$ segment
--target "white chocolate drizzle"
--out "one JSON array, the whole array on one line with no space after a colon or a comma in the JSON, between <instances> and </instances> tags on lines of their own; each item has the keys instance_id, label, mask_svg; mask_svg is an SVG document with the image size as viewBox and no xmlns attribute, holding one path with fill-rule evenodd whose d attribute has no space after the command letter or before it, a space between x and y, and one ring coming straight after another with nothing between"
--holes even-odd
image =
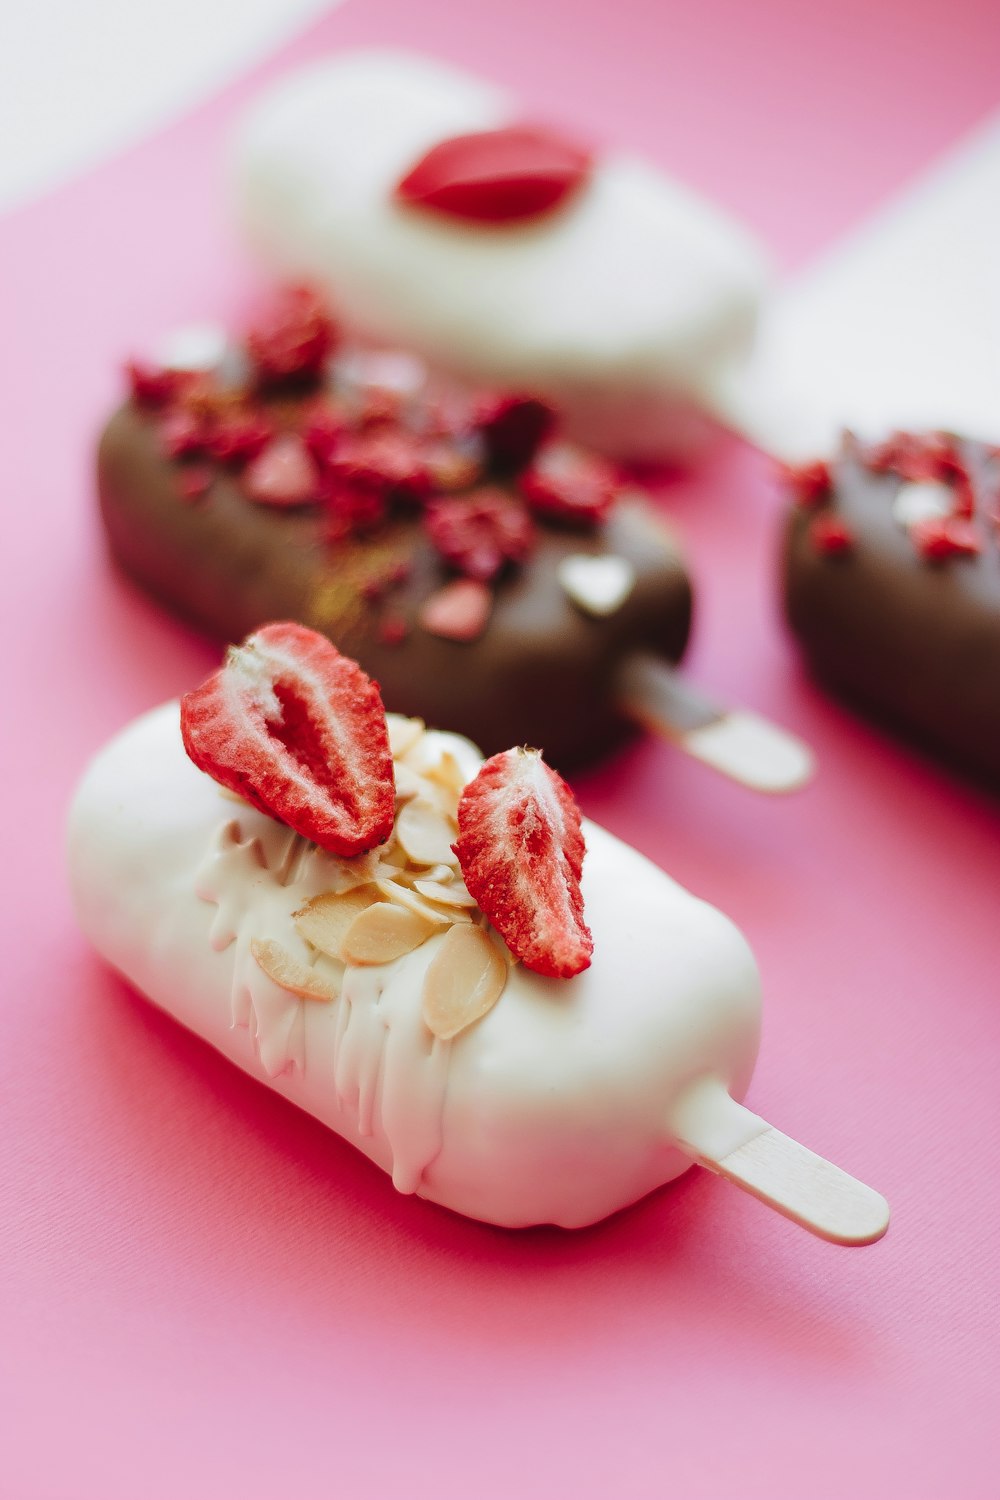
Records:
<instances>
[{"instance_id":1,"label":"white chocolate drizzle","mask_svg":"<svg viewBox=\"0 0 1000 1500\"><path fill-rule=\"evenodd\" d=\"M217 908L208 933L211 947L220 953L235 945L229 1025L248 1029L267 1077L306 1070L307 1010L327 1003L301 997L282 987L266 974L250 950L254 938L275 942L300 964L319 969L332 990L333 1077L337 1106L361 1137L381 1136L389 1148L393 1181L399 1191L413 1193L442 1145L442 1123L452 1042L432 1036L422 1017L421 996L424 975L442 940L438 934L392 963L346 964L321 952L296 929L295 916L307 902L322 894L346 892L400 871L383 863L386 846L352 859L338 859L248 807L240 817L229 817L217 827L193 878L196 895ZM452 736L423 736L417 763L433 768L463 747ZM442 909L440 935L455 921L469 921L467 911Z\"/></svg>"}]
</instances>

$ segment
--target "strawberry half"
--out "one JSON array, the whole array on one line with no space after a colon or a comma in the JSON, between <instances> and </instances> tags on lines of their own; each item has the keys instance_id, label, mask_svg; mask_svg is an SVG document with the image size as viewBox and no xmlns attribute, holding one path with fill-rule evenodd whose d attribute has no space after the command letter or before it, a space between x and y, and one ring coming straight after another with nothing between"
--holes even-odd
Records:
<instances>
[{"instance_id":1,"label":"strawberry half","mask_svg":"<svg viewBox=\"0 0 1000 1500\"><path fill-rule=\"evenodd\" d=\"M283 622L265 626L228 651L225 665L181 701L181 731L186 752L198 767L260 809L331 852L350 858L388 839L394 822L394 777L383 706L377 685L323 636L298 624Z\"/></svg>"},{"instance_id":2,"label":"strawberry half","mask_svg":"<svg viewBox=\"0 0 1000 1500\"><path fill-rule=\"evenodd\" d=\"M579 810L569 786L545 763L539 750L516 747L489 759L463 793L458 808L459 839L454 847L469 891L515 955L531 970L551 977L570 978L589 966L593 949L592 935L584 922L580 879L585 848Z\"/></svg>"}]
</instances>

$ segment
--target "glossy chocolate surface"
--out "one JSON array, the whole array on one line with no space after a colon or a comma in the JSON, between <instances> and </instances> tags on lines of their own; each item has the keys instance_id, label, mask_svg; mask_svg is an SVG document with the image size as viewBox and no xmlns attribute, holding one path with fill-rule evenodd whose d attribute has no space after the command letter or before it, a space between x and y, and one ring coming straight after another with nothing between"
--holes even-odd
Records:
<instances>
[{"instance_id":1,"label":"glossy chocolate surface","mask_svg":"<svg viewBox=\"0 0 1000 1500\"><path fill-rule=\"evenodd\" d=\"M784 540L784 599L786 615L816 676L866 713L965 770L1000 786L1000 537L994 517L1000 484L1000 464L994 452L979 443L953 439L954 451L967 476L970 514L964 522L981 549L974 554L929 558L921 548L917 529L904 523L898 502L906 479L899 471L873 469L862 446L848 436L831 466L832 492L818 504L796 505L789 518ZM823 548L815 529L825 518L843 522L851 541L844 550Z\"/></svg>"},{"instance_id":2,"label":"glossy chocolate surface","mask_svg":"<svg viewBox=\"0 0 1000 1500\"><path fill-rule=\"evenodd\" d=\"M691 586L676 544L646 500L625 494L602 525L588 531L540 524L534 553L524 565L510 568L495 582L492 615L480 639L459 642L432 634L417 621L421 605L455 575L428 542L418 515L398 514L370 537L329 543L317 507L283 510L249 502L236 475L222 471L195 504L178 497L179 462L163 455L156 415L130 402L111 419L100 441L99 500L112 553L126 573L170 608L224 641L236 641L264 622L287 616L324 631L381 683L385 701L392 709L468 735L489 754L518 742L540 746L551 761L565 768L599 754L629 731L614 702L614 678L621 661L633 650L651 651L670 663L682 657L691 621ZM621 605L608 616L594 618L569 599L556 574L561 559L580 553L620 555L635 569L635 586ZM410 565L410 576L376 607L365 598L364 582L398 562ZM393 645L381 637L387 609L409 627L405 638Z\"/></svg>"}]
</instances>

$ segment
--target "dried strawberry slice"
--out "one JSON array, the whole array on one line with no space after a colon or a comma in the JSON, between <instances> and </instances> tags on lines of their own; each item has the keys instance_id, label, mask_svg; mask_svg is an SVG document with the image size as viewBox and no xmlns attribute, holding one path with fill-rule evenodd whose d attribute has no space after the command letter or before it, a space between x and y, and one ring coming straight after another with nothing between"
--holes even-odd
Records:
<instances>
[{"instance_id":1,"label":"dried strawberry slice","mask_svg":"<svg viewBox=\"0 0 1000 1500\"><path fill-rule=\"evenodd\" d=\"M588 180L594 163L591 152L547 129L522 125L458 135L438 143L417 162L395 187L396 199L451 217L472 222L505 223L537 217L554 209Z\"/></svg>"},{"instance_id":2,"label":"dried strawberry slice","mask_svg":"<svg viewBox=\"0 0 1000 1500\"><path fill-rule=\"evenodd\" d=\"M821 459L797 464L784 464L779 467L779 475L783 484L790 493L796 505L805 509L816 508L824 504L832 495L833 481L829 463Z\"/></svg>"},{"instance_id":3,"label":"dried strawberry slice","mask_svg":"<svg viewBox=\"0 0 1000 1500\"><path fill-rule=\"evenodd\" d=\"M510 948L526 967L549 977L568 978L589 967L594 946L584 919L580 878L585 850L580 812L569 786L545 763L539 750L516 747L489 759L463 793L458 808L459 839L454 847L469 891Z\"/></svg>"},{"instance_id":4,"label":"dried strawberry slice","mask_svg":"<svg viewBox=\"0 0 1000 1500\"><path fill-rule=\"evenodd\" d=\"M208 452L212 426L200 414L182 409L171 409L161 421L159 429L160 447L169 458L181 458L204 454Z\"/></svg>"},{"instance_id":5,"label":"dried strawberry slice","mask_svg":"<svg viewBox=\"0 0 1000 1500\"><path fill-rule=\"evenodd\" d=\"M208 441L208 450L217 461L237 467L254 460L265 450L274 435L272 424L262 413L250 412L236 412L217 417L212 428Z\"/></svg>"},{"instance_id":6,"label":"dried strawberry slice","mask_svg":"<svg viewBox=\"0 0 1000 1500\"><path fill-rule=\"evenodd\" d=\"M550 404L535 397L508 394L497 396L483 396L478 413L478 425L485 439L490 460L504 469L520 469L532 460L540 447L552 435L556 422L556 412Z\"/></svg>"},{"instance_id":7,"label":"dried strawberry slice","mask_svg":"<svg viewBox=\"0 0 1000 1500\"><path fill-rule=\"evenodd\" d=\"M399 499L419 503L430 493L430 472L419 440L408 433L377 429L345 437L329 460L329 471L339 479L350 484L366 485Z\"/></svg>"},{"instance_id":8,"label":"dried strawberry slice","mask_svg":"<svg viewBox=\"0 0 1000 1500\"><path fill-rule=\"evenodd\" d=\"M299 286L284 289L247 332L245 341L247 353L254 365L258 380L264 384L317 376L338 342L338 330L321 298L311 288Z\"/></svg>"},{"instance_id":9,"label":"dried strawberry slice","mask_svg":"<svg viewBox=\"0 0 1000 1500\"><path fill-rule=\"evenodd\" d=\"M124 366L132 399L140 406L154 409L170 405L179 396L191 379L191 375L187 372L149 365L136 361L130 361Z\"/></svg>"},{"instance_id":10,"label":"dried strawberry slice","mask_svg":"<svg viewBox=\"0 0 1000 1500\"><path fill-rule=\"evenodd\" d=\"M854 549L854 536L849 526L837 515L820 514L811 522L808 534L814 548L819 553L838 557L848 555Z\"/></svg>"},{"instance_id":11,"label":"dried strawberry slice","mask_svg":"<svg viewBox=\"0 0 1000 1500\"><path fill-rule=\"evenodd\" d=\"M262 627L238 647L230 648L225 665L181 701L181 729L186 752L198 767L261 810L331 852L347 858L372 848L390 837L394 815L393 768L379 687L324 637L296 623L282 622Z\"/></svg>"},{"instance_id":12,"label":"dried strawberry slice","mask_svg":"<svg viewBox=\"0 0 1000 1500\"><path fill-rule=\"evenodd\" d=\"M489 582L499 574L507 563L520 564L530 556L535 543L535 530L531 519L522 503L499 489L485 487L458 498L436 499L430 503L425 513L424 522L429 538L442 558L467 577L482 582Z\"/></svg>"},{"instance_id":13,"label":"dried strawberry slice","mask_svg":"<svg viewBox=\"0 0 1000 1500\"><path fill-rule=\"evenodd\" d=\"M982 551L982 542L974 524L962 517L930 517L916 523L910 529L910 537L920 556L929 562L942 562L954 557L974 557Z\"/></svg>"},{"instance_id":14,"label":"dried strawberry slice","mask_svg":"<svg viewBox=\"0 0 1000 1500\"><path fill-rule=\"evenodd\" d=\"M547 519L573 525L591 527L603 521L621 493L621 486L615 468L596 456L563 443L551 443L544 445L533 462L520 476L519 488L533 511Z\"/></svg>"}]
</instances>

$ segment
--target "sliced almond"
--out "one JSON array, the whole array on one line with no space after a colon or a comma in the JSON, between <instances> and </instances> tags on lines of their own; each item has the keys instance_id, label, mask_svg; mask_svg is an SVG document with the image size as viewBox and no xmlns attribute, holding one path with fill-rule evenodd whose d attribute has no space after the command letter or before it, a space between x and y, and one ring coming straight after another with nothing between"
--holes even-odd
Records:
<instances>
[{"instance_id":1,"label":"sliced almond","mask_svg":"<svg viewBox=\"0 0 1000 1500\"><path fill-rule=\"evenodd\" d=\"M379 890L386 899L413 912L438 927L446 926L452 920L452 916L440 907L432 906L407 885L399 881L391 879L377 882Z\"/></svg>"},{"instance_id":2,"label":"sliced almond","mask_svg":"<svg viewBox=\"0 0 1000 1500\"><path fill-rule=\"evenodd\" d=\"M327 976L316 972L301 962L274 940L251 939L251 952L254 959L265 974L282 988L303 999L324 1001L335 999L338 991Z\"/></svg>"},{"instance_id":3,"label":"sliced almond","mask_svg":"<svg viewBox=\"0 0 1000 1500\"><path fill-rule=\"evenodd\" d=\"M436 881L419 879L414 881L413 888L428 900L449 907L460 909L470 909L476 907L476 901L459 881L445 884Z\"/></svg>"},{"instance_id":4,"label":"sliced almond","mask_svg":"<svg viewBox=\"0 0 1000 1500\"><path fill-rule=\"evenodd\" d=\"M294 914L294 924L300 936L324 953L335 958L341 958L344 938L355 920L374 903L382 899L378 889L371 884L342 893L326 892L311 899Z\"/></svg>"},{"instance_id":5,"label":"sliced almond","mask_svg":"<svg viewBox=\"0 0 1000 1500\"><path fill-rule=\"evenodd\" d=\"M397 805L426 792L426 783L422 777L410 767L404 764L395 764L394 769L395 793Z\"/></svg>"},{"instance_id":6,"label":"sliced almond","mask_svg":"<svg viewBox=\"0 0 1000 1500\"><path fill-rule=\"evenodd\" d=\"M425 731L424 720L417 718L412 718L387 712L386 719L390 749L393 759L399 759L406 755L417 743Z\"/></svg>"},{"instance_id":7,"label":"sliced almond","mask_svg":"<svg viewBox=\"0 0 1000 1500\"><path fill-rule=\"evenodd\" d=\"M442 884L447 884L456 878L456 869L452 866L440 864L421 872L418 878Z\"/></svg>"},{"instance_id":8,"label":"sliced almond","mask_svg":"<svg viewBox=\"0 0 1000 1500\"><path fill-rule=\"evenodd\" d=\"M433 805L437 811L454 823L457 818L458 798L457 794L441 783L427 776L421 778L422 795L423 799Z\"/></svg>"},{"instance_id":9,"label":"sliced almond","mask_svg":"<svg viewBox=\"0 0 1000 1500\"><path fill-rule=\"evenodd\" d=\"M396 823L396 835L398 842L413 863L430 866L442 863L452 865L458 862L450 847L457 836L457 831L451 820L426 799L419 797L405 804L400 811Z\"/></svg>"},{"instance_id":10,"label":"sliced almond","mask_svg":"<svg viewBox=\"0 0 1000 1500\"><path fill-rule=\"evenodd\" d=\"M446 749L441 755L440 760L426 772L427 776L438 783L458 798L464 789L468 779L454 754Z\"/></svg>"},{"instance_id":11,"label":"sliced almond","mask_svg":"<svg viewBox=\"0 0 1000 1500\"><path fill-rule=\"evenodd\" d=\"M500 997L506 983L508 969L497 948L483 930L473 925L459 925L449 929L427 970L422 992L422 1013L425 1023L434 1035L444 1040L453 1038L488 1012Z\"/></svg>"},{"instance_id":12,"label":"sliced almond","mask_svg":"<svg viewBox=\"0 0 1000 1500\"><path fill-rule=\"evenodd\" d=\"M377 902L357 916L344 937L342 951L346 962L362 965L384 964L404 956L422 944L434 930L435 924L406 907L386 902Z\"/></svg>"}]
</instances>

